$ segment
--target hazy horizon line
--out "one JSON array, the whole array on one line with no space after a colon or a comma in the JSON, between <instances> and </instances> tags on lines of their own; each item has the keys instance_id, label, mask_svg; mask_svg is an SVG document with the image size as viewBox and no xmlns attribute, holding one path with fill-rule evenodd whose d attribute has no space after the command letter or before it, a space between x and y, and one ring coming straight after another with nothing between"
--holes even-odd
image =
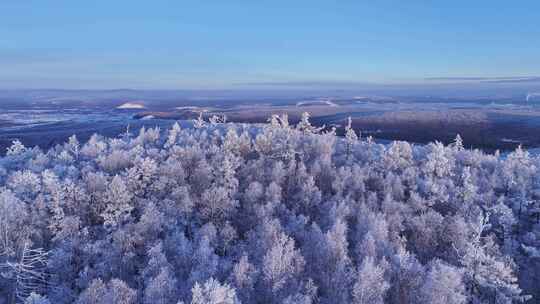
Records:
<instances>
[{"instance_id":1,"label":"hazy horizon line","mask_svg":"<svg viewBox=\"0 0 540 304\"><path fill-rule=\"evenodd\" d=\"M189 91L250 91L273 90L342 90L346 89L351 90L374 89L398 87L405 88L418 88L424 86L427 88L441 86L463 85L468 87L474 85L521 84L540 83L540 76L469 76L441 77L436 76L400 81L366 81L344 80L314 80L280 81L240 82L226 84L215 86L198 86L171 88L157 86L153 87L135 87L124 86L114 87L92 87L92 85L85 87L71 87L52 86L34 87L30 86L26 87L0 87L0 91L114 91L168 91L172 92Z\"/></svg>"}]
</instances>

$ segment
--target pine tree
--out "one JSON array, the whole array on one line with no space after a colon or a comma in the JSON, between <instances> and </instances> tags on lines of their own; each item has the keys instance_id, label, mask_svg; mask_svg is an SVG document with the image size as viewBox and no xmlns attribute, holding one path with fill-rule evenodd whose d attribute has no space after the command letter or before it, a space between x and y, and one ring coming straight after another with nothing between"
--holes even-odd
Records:
<instances>
[{"instance_id":1,"label":"pine tree","mask_svg":"<svg viewBox=\"0 0 540 304\"><path fill-rule=\"evenodd\" d=\"M457 152L462 151L464 148L463 141L460 135L461 134L457 134L455 138L453 143L452 144L453 149Z\"/></svg>"},{"instance_id":2,"label":"pine tree","mask_svg":"<svg viewBox=\"0 0 540 304\"><path fill-rule=\"evenodd\" d=\"M352 121L351 117L348 117L347 125L345 127L346 148L346 157L348 161L350 161L353 150L354 145L356 144L359 138L359 137L356 133L352 127Z\"/></svg>"},{"instance_id":3,"label":"pine tree","mask_svg":"<svg viewBox=\"0 0 540 304\"><path fill-rule=\"evenodd\" d=\"M196 120L193 121L193 125L195 129L201 129L205 126L205 122L203 118L203 112L201 111L198 116Z\"/></svg>"},{"instance_id":4,"label":"pine tree","mask_svg":"<svg viewBox=\"0 0 540 304\"><path fill-rule=\"evenodd\" d=\"M13 141L11 146L7 149L6 154L8 156L17 156L22 154L27 151L27 148L17 139Z\"/></svg>"},{"instance_id":5,"label":"pine tree","mask_svg":"<svg viewBox=\"0 0 540 304\"><path fill-rule=\"evenodd\" d=\"M175 145L178 138L180 131L181 133L181 128L178 122L175 122L172 127L169 131L168 135L167 140L164 146L166 148L170 148Z\"/></svg>"},{"instance_id":6,"label":"pine tree","mask_svg":"<svg viewBox=\"0 0 540 304\"><path fill-rule=\"evenodd\" d=\"M321 133L320 132L324 129L324 125L323 127L317 127L313 126L309 120L311 115L307 112L303 112L301 116L301 121L297 124L296 129L303 133L304 135Z\"/></svg>"}]
</instances>

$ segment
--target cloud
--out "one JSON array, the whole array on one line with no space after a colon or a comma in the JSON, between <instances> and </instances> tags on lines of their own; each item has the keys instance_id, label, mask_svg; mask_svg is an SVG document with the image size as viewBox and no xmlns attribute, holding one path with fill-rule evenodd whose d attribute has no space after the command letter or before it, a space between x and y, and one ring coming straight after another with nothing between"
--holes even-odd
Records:
<instances>
[{"instance_id":1,"label":"cloud","mask_svg":"<svg viewBox=\"0 0 540 304\"><path fill-rule=\"evenodd\" d=\"M283 82L257 82L239 83L236 85L245 86L250 86L273 87L320 87L324 88L335 87L356 87L373 85L373 83L362 82L348 81L285 81Z\"/></svg>"},{"instance_id":2,"label":"cloud","mask_svg":"<svg viewBox=\"0 0 540 304\"><path fill-rule=\"evenodd\" d=\"M424 78L424 80L431 81L482 81L491 79L495 79L496 78L482 77L426 77L428 78ZM499 78L497 77L496 77L497 79Z\"/></svg>"},{"instance_id":3,"label":"cloud","mask_svg":"<svg viewBox=\"0 0 540 304\"><path fill-rule=\"evenodd\" d=\"M442 81L470 82L493 83L519 83L540 82L540 76L512 76L510 77L432 77L424 78L424 80L429 81Z\"/></svg>"},{"instance_id":4,"label":"cloud","mask_svg":"<svg viewBox=\"0 0 540 304\"><path fill-rule=\"evenodd\" d=\"M540 77L523 77L521 78L514 78L495 80L488 81L486 82L497 83L527 83L534 82L532 83L540 82Z\"/></svg>"},{"instance_id":5,"label":"cloud","mask_svg":"<svg viewBox=\"0 0 540 304\"><path fill-rule=\"evenodd\" d=\"M313 81L309 80L303 81L285 81L255 82L237 83L238 86L263 87L297 88L367 88L394 85L433 85L459 83L480 84L529 83L540 83L540 76L515 76L505 77L501 76L499 77L433 77L423 78L424 82L411 79L400 82L373 82L351 81L327 80L317 80Z\"/></svg>"}]
</instances>

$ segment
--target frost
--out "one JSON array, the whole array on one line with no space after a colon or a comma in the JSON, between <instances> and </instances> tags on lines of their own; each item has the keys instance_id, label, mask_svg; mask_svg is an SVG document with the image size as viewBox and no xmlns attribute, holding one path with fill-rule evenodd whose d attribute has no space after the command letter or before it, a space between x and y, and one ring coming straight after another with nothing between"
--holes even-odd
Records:
<instances>
[{"instance_id":1,"label":"frost","mask_svg":"<svg viewBox=\"0 0 540 304\"><path fill-rule=\"evenodd\" d=\"M540 159L521 148L505 157L465 149L459 135L449 147L437 142L421 147L402 142L381 145L354 132L350 119L341 138L312 124L306 112L295 127L285 115L273 115L267 124L248 127L226 122L225 117L211 117L206 122L201 114L191 129L175 124L168 130L142 128L134 137L128 132L116 139L95 134L84 144L74 137L48 151L27 148L16 140L0 163L0 303L304 303L510 303L540 297L539 279L540 267Z\"/></svg>"}]
</instances>

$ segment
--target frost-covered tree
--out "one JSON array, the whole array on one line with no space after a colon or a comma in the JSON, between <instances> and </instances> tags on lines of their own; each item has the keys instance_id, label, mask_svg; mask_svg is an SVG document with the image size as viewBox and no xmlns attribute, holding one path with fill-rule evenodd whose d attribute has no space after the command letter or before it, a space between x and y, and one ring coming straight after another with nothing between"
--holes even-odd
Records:
<instances>
[{"instance_id":1,"label":"frost-covered tree","mask_svg":"<svg viewBox=\"0 0 540 304\"><path fill-rule=\"evenodd\" d=\"M76 302L78 304L112 303L127 304L135 304L137 299L137 295L135 291L127 286L123 281L117 279L113 279L107 283L105 283L100 279L94 279L88 288L83 291Z\"/></svg>"},{"instance_id":2,"label":"frost-covered tree","mask_svg":"<svg viewBox=\"0 0 540 304\"><path fill-rule=\"evenodd\" d=\"M7 149L6 154L8 156L15 156L20 155L27 151L27 149L19 140L15 140L11 143L13 144Z\"/></svg>"},{"instance_id":3,"label":"frost-covered tree","mask_svg":"<svg viewBox=\"0 0 540 304\"><path fill-rule=\"evenodd\" d=\"M199 129L203 128L205 126L205 122L203 118L203 112L201 111L198 116L196 120L193 121L193 124L194 128Z\"/></svg>"},{"instance_id":4,"label":"frost-covered tree","mask_svg":"<svg viewBox=\"0 0 540 304\"><path fill-rule=\"evenodd\" d=\"M330 303L346 303L350 302L348 294L342 291L349 289L352 279L352 262L348 255L347 226L343 221L338 219L330 231L325 234L323 246L320 250L322 255L320 261L322 264L323 269L318 275L320 276L319 285L322 290L326 291L325 298L325 302Z\"/></svg>"},{"instance_id":5,"label":"frost-covered tree","mask_svg":"<svg viewBox=\"0 0 540 304\"><path fill-rule=\"evenodd\" d=\"M162 267L159 272L155 277L150 278L144 290L144 296L143 303L147 304L156 303L162 304L171 303L175 303L177 299L177 281L174 275L168 267Z\"/></svg>"},{"instance_id":6,"label":"frost-covered tree","mask_svg":"<svg viewBox=\"0 0 540 304\"><path fill-rule=\"evenodd\" d=\"M181 128L178 122L175 122L172 127L169 131L168 135L167 140L164 146L165 148L169 148L175 145L179 135Z\"/></svg>"},{"instance_id":7,"label":"frost-covered tree","mask_svg":"<svg viewBox=\"0 0 540 304\"><path fill-rule=\"evenodd\" d=\"M180 128L180 122L163 132L159 127L134 129L114 139L95 134L85 143L75 137L44 152L15 141L0 160L0 303L240 303L438 303L514 303L524 300L537 301L540 295L540 158L520 148L507 155L465 149L459 136L449 147L439 143L420 145L398 142L379 144L370 139L359 141L349 122L343 139L312 125L306 113L295 127L290 125L287 114L275 115L266 124L240 125L212 118L210 123L204 123L202 114L193 126Z\"/></svg>"},{"instance_id":8,"label":"frost-covered tree","mask_svg":"<svg viewBox=\"0 0 540 304\"><path fill-rule=\"evenodd\" d=\"M203 236L199 242L198 248L195 249L194 254L192 258L192 266L190 278L190 282L203 282L214 276L218 271L219 261L219 257L215 254L215 250L211 244L209 239L207 236Z\"/></svg>"},{"instance_id":9,"label":"frost-covered tree","mask_svg":"<svg viewBox=\"0 0 540 304\"><path fill-rule=\"evenodd\" d=\"M242 302L248 303L253 300L251 298L254 291L256 281L259 274L255 266L249 262L247 255L243 255L240 259L234 266L229 280L232 282L232 286L234 286Z\"/></svg>"},{"instance_id":10,"label":"frost-covered tree","mask_svg":"<svg viewBox=\"0 0 540 304\"><path fill-rule=\"evenodd\" d=\"M373 258L368 256L363 261L357 272L357 277L352 290L353 303L358 304L383 304L385 299L386 293L390 286L384 277L385 267L375 263Z\"/></svg>"},{"instance_id":11,"label":"frost-covered tree","mask_svg":"<svg viewBox=\"0 0 540 304\"><path fill-rule=\"evenodd\" d=\"M279 302L283 296L292 293L298 288L303 270L305 265L305 261L299 250L295 248L295 241L281 232L277 237L267 253L264 255L262 269L264 280L268 288L270 302Z\"/></svg>"},{"instance_id":12,"label":"frost-covered tree","mask_svg":"<svg viewBox=\"0 0 540 304\"><path fill-rule=\"evenodd\" d=\"M453 304L464 304L467 300L465 289L462 279L462 273L454 267L445 264L439 260L433 260L430 264L430 268L427 274L424 282L421 288L421 303L446 304L444 303Z\"/></svg>"},{"instance_id":13,"label":"frost-covered tree","mask_svg":"<svg viewBox=\"0 0 540 304\"><path fill-rule=\"evenodd\" d=\"M25 299L24 304L50 304L51 302L45 297L35 293L32 293Z\"/></svg>"},{"instance_id":14,"label":"frost-covered tree","mask_svg":"<svg viewBox=\"0 0 540 304\"><path fill-rule=\"evenodd\" d=\"M130 192L122 178L117 175L112 180L108 186L105 195L105 208L101 216L103 217L104 225L112 229L114 229L120 225L123 221L127 220L133 208L131 201L133 197L132 192Z\"/></svg>"},{"instance_id":15,"label":"frost-covered tree","mask_svg":"<svg viewBox=\"0 0 540 304\"><path fill-rule=\"evenodd\" d=\"M352 155L354 145L356 144L359 138L359 137L356 133L352 127L352 121L351 117L348 117L347 124L345 127L346 148L346 153L347 159L348 161L351 157L351 153Z\"/></svg>"},{"instance_id":16,"label":"frost-covered tree","mask_svg":"<svg viewBox=\"0 0 540 304\"><path fill-rule=\"evenodd\" d=\"M493 298L500 303L511 303L515 300L522 299L520 295L521 291L517 283L517 278L514 273L514 266L511 260L500 254L496 246L491 238L482 236L484 232L489 226L487 217L480 215L476 221L472 223L471 236L468 245L463 253L461 262L465 269L465 278L468 289L472 298L477 301L488 301Z\"/></svg>"},{"instance_id":17,"label":"frost-covered tree","mask_svg":"<svg viewBox=\"0 0 540 304\"><path fill-rule=\"evenodd\" d=\"M201 216L204 220L210 221L214 223L221 223L225 220L230 218L234 213L237 206L238 202L230 197L228 188L223 187L213 187L203 192L201 196L199 208Z\"/></svg>"},{"instance_id":18,"label":"frost-covered tree","mask_svg":"<svg viewBox=\"0 0 540 304\"><path fill-rule=\"evenodd\" d=\"M212 278L211 278L201 286L198 282L192 289L192 295L193 293L191 304L241 304L240 300L237 298L235 290L231 288L226 284L223 285L218 281Z\"/></svg>"},{"instance_id":19,"label":"frost-covered tree","mask_svg":"<svg viewBox=\"0 0 540 304\"><path fill-rule=\"evenodd\" d=\"M313 126L309 120L310 116L311 115L307 112L303 112L301 116L300 122L297 124L296 129L300 131L304 134L314 134L318 133L325 128L324 127L317 127Z\"/></svg>"}]
</instances>

